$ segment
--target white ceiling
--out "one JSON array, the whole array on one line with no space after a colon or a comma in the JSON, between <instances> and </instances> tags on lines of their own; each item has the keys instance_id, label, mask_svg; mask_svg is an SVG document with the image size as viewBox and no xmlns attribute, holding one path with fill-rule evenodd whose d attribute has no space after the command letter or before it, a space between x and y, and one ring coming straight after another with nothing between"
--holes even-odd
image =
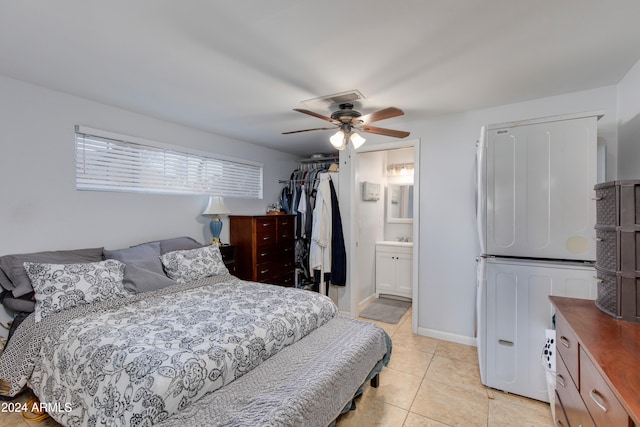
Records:
<instances>
[{"instance_id":1,"label":"white ceiling","mask_svg":"<svg viewBox=\"0 0 640 427\"><path fill-rule=\"evenodd\" d=\"M326 122L291 110L306 107L300 101L357 88L365 97L357 106L363 115L391 105L404 109L406 116L376 122L376 126L412 131L411 124L436 115L470 110L616 84L640 57L640 0L239 0L233 1L211 0L0 0L0 74L156 117L300 155L331 151L327 140L333 130L280 135L286 131L326 126ZM319 113L329 116L331 109L315 109Z\"/></svg>"}]
</instances>

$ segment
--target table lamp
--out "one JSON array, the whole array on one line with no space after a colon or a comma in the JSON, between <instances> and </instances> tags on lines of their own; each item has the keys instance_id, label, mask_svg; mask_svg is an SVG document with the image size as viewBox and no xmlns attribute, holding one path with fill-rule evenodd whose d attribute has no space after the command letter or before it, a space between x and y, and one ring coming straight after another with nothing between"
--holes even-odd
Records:
<instances>
[{"instance_id":1,"label":"table lamp","mask_svg":"<svg viewBox=\"0 0 640 427\"><path fill-rule=\"evenodd\" d=\"M231 213L229 209L225 206L223 196L210 196L209 201L207 206L202 213L202 215L213 215L212 219L210 223L210 229L213 237L212 238L211 244L221 244L219 237L222 229L223 224L220 219L219 215Z\"/></svg>"}]
</instances>

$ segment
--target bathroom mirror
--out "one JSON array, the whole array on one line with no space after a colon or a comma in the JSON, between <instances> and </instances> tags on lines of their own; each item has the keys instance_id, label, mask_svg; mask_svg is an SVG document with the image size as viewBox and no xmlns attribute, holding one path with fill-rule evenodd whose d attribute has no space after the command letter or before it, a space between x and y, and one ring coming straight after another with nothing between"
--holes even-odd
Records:
<instances>
[{"instance_id":1,"label":"bathroom mirror","mask_svg":"<svg viewBox=\"0 0 640 427\"><path fill-rule=\"evenodd\" d=\"M386 197L387 205L387 222L392 223L413 223L413 185L388 185Z\"/></svg>"}]
</instances>

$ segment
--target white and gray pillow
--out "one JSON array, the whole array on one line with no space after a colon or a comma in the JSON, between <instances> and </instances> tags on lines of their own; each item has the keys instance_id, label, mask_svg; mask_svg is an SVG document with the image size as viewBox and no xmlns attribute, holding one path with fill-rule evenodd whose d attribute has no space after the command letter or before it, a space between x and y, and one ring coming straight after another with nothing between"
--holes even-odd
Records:
<instances>
[{"instance_id":1,"label":"white and gray pillow","mask_svg":"<svg viewBox=\"0 0 640 427\"><path fill-rule=\"evenodd\" d=\"M35 310L35 321L37 322L49 315L81 305L90 303L131 296L132 294L124 288L123 281L125 265L121 262L116 260L107 260L99 262L76 264L55 264L24 262L24 268L34 289L36 301Z\"/></svg>"},{"instance_id":2,"label":"white and gray pillow","mask_svg":"<svg viewBox=\"0 0 640 427\"><path fill-rule=\"evenodd\" d=\"M165 254L160 257L168 277L180 283L185 283L194 281L206 277L217 275L228 274L229 272L224 263L218 245L211 245L189 250L172 251Z\"/></svg>"}]
</instances>

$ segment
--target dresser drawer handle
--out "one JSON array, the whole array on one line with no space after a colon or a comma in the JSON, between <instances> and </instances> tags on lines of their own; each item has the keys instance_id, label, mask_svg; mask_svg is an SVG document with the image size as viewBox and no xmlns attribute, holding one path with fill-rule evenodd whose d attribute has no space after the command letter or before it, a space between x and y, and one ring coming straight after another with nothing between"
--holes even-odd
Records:
<instances>
[{"instance_id":1,"label":"dresser drawer handle","mask_svg":"<svg viewBox=\"0 0 640 427\"><path fill-rule=\"evenodd\" d=\"M265 236L264 238L263 236L263 241L266 241L271 239L271 237L269 236Z\"/></svg>"},{"instance_id":2,"label":"dresser drawer handle","mask_svg":"<svg viewBox=\"0 0 640 427\"><path fill-rule=\"evenodd\" d=\"M564 426L563 422L559 419L556 419L555 422L555 426L558 427L562 427Z\"/></svg>"},{"instance_id":3,"label":"dresser drawer handle","mask_svg":"<svg viewBox=\"0 0 640 427\"><path fill-rule=\"evenodd\" d=\"M597 201L603 200L605 198L601 196L595 196L597 197L593 197L592 200Z\"/></svg>"},{"instance_id":4,"label":"dresser drawer handle","mask_svg":"<svg viewBox=\"0 0 640 427\"><path fill-rule=\"evenodd\" d=\"M566 384L564 378L561 374L557 374L557 378L556 376L557 381L560 385L561 387L565 388L566 386Z\"/></svg>"},{"instance_id":5,"label":"dresser drawer handle","mask_svg":"<svg viewBox=\"0 0 640 427\"><path fill-rule=\"evenodd\" d=\"M593 279L595 279L596 283L603 283L604 281L605 280L598 278L600 277L594 276L593 275Z\"/></svg>"},{"instance_id":6,"label":"dresser drawer handle","mask_svg":"<svg viewBox=\"0 0 640 427\"><path fill-rule=\"evenodd\" d=\"M268 269L264 269L266 270L262 270L261 269L260 274L264 274L268 272L270 270Z\"/></svg>"},{"instance_id":7,"label":"dresser drawer handle","mask_svg":"<svg viewBox=\"0 0 640 427\"><path fill-rule=\"evenodd\" d=\"M561 344L565 346L566 348L570 348L571 347L569 339L568 340L565 336L561 336L559 340Z\"/></svg>"},{"instance_id":8,"label":"dresser drawer handle","mask_svg":"<svg viewBox=\"0 0 640 427\"><path fill-rule=\"evenodd\" d=\"M264 257L270 254L268 253L270 252L262 252L264 253L260 253L260 257Z\"/></svg>"},{"instance_id":9,"label":"dresser drawer handle","mask_svg":"<svg viewBox=\"0 0 640 427\"><path fill-rule=\"evenodd\" d=\"M596 237L595 240L597 242L602 242L606 240L606 239L600 237Z\"/></svg>"},{"instance_id":10,"label":"dresser drawer handle","mask_svg":"<svg viewBox=\"0 0 640 427\"><path fill-rule=\"evenodd\" d=\"M273 224L266 222L268 223L262 223L263 228L264 227L268 227L272 225Z\"/></svg>"},{"instance_id":11,"label":"dresser drawer handle","mask_svg":"<svg viewBox=\"0 0 640 427\"><path fill-rule=\"evenodd\" d=\"M602 396L596 389L592 389L589 394L589 395L593 401L603 412L607 412L607 407L600 401L603 400Z\"/></svg>"},{"instance_id":12,"label":"dresser drawer handle","mask_svg":"<svg viewBox=\"0 0 640 427\"><path fill-rule=\"evenodd\" d=\"M515 344L511 341L500 339L498 341L499 344L504 345L511 347Z\"/></svg>"}]
</instances>

